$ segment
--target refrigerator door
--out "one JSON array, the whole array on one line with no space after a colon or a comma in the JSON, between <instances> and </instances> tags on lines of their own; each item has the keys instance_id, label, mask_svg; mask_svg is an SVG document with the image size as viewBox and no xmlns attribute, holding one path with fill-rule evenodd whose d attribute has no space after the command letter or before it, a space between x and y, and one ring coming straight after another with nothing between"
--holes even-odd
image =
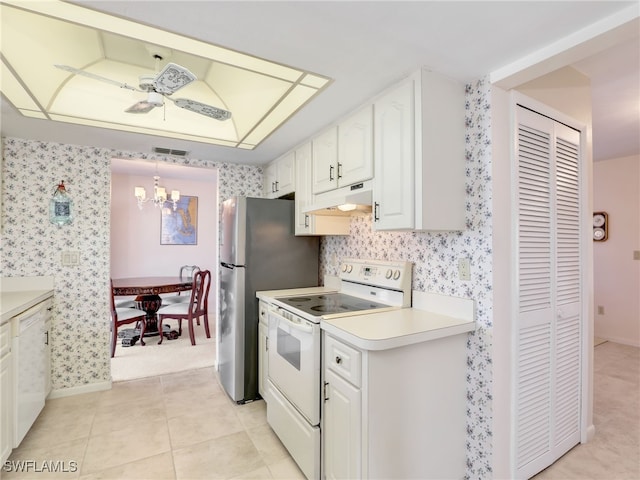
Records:
<instances>
[{"instance_id":1,"label":"refrigerator door","mask_svg":"<svg viewBox=\"0 0 640 480\"><path fill-rule=\"evenodd\" d=\"M245 353L244 349L245 325L245 292L244 288L245 278L245 269L222 262L220 272L220 309L218 343L218 364L220 379L223 386L228 394L234 401L239 402L244 399L244 385Z\"/></svg>"},{"instance_id":2,"label":"refrigerator door","mask_svg":"<svg viewBox=\"0 0 640 480\"><path fill-rule=\"evenodd\" d=\"M246 203L247 199L244 197L232 197L223 202L221 226L221 230L220 261L226 263L233 265L246 265L246 222L247 218L246 213Z\"/></svg>"}]
</instances>

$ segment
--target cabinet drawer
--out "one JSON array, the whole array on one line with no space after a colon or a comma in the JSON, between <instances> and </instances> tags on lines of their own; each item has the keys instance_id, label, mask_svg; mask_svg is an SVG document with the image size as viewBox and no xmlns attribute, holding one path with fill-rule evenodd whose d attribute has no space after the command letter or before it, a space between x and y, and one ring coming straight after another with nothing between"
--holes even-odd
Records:
<instances>
[{"instance_id":1,"label":"cabinet drawer","mask_svg":"<svg viewBox=\"0 0 640 480\"><path fill-rule=\"evenodd\" d=\"M361 387L361 352L351 347L328 335L325 336L324 359L325 367L333 371L352 384L357 387Z\"/></svg>"},{"instance_id":2,"label":"cabinet drawer","mask_svg":"<svg viewBox=\"0 0 640 480\"><path fill-rule=\"evenodd\" d=\"M0 359L9 353L10 353L11 347L11 322L8 322L0 327Z\"/></svg>"}]
</instances>

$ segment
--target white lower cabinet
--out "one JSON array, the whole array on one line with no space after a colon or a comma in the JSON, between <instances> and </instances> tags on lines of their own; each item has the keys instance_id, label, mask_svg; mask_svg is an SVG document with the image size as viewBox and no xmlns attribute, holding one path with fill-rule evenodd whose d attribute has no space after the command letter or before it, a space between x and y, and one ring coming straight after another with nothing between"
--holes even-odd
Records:
<instances>
[{"instance_id":1,"label":"white lower cabinet","mask_svg":"<svg viewBox=\"0 0 640 480\"><path fill-rule=\"evenodd\" d=\"M14 391L13 384L13 362L11 344L11 321L0 326L0 464L4 462L10 455L13 447L13 395Z\"/></svg>"},{"instance_id":2,"label":"white lower cabinet","mask_svg":"<svg viewBox=\"0 0 640 480\"><path fill-rule=\"evenodd\" d=\"M386 350L361 350L323 331L323 368L324 396L322 418L323 458L323 477L329 479L380 478L460 479L464 477L466 468L466 333Z\"/></svg>"},{"instance_id":3,"label":"white lower cabinet","mask_svg":"<svg viewBox=\"0 0 640 480\"><path fill-rule=\"evenodd\" d=\"M328 479L352 479L361 478L360 457L359 453L362 446L361 419L361 389L352 385L330 370L325 370L325 380L324 399L325 403L323 424L324 448L324 477Z\"/></svg>"},{"instance_id":4,"label":"white lower cabinet","mask_svg":"<svg viewBox=\"0 0 640 480\"><path fill-rule=\"evenodd\" d=\"M268 401L266 389L267 384L268 364L268 327L267 318L268 304L263 301L259 301L259 305L258 346L258 389L259 393L265 401Z\"/></svg>"}]
</instances>

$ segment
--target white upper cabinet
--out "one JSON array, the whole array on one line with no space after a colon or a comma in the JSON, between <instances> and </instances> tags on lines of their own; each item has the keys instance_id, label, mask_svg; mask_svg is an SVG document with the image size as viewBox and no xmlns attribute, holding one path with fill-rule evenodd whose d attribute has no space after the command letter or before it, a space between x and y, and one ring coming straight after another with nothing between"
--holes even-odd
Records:
<instances>
[{"instance_id":1,"label":"white upper cabinet","mask_svg":"<svg viewBox=\"0 0 640 480\"><path fill-rule=\"evenodd\" d=\"M295 192L295 156L294 152L290 152L267 165L264 170L263 183L264 196L268 198L278 198L291 193Z\"/></svg>"},{"instance_id":2,"label":"white upper cabinet","mask_svg":"<svg viewBox=\"0 0 640 480\"><path fill-rule=\"evenodd\" d=\"M324 132L313 140L313 193L318 194L373 178L373 120L372 105L368 105L337 125Z\"/></svg>"},{"instance_id":3,"label":"white upper cabinet","mask_svg":"<svg viewBox=\"0 0 640 480\"><path fill-rule=\"evenodd\" d=\"M349 185L373 178L373 105L369 105L339 124L338 129L338 166L337 170L339 186Z\"/></svg>"},{"instance_id":4,"label":"white upper cabinet","mask_svg":"<svg viewBox=\"0 0 640 480\"><path fill-rule=\"evenodd\" d=\"M312 148L311 143L306 143L295 150L295 159L296 163L295 170L296 174L295 215L296 220L295 227L295 235L348 235L350 230L350 222L348 217L332 216L318 216L304 213L305 209L312 204L313 198L311 180L312 174L311 170L312 162Z\"/></svg>"},{"instance_id":5,"label":"white upper cabinet","mask_svg":"<svg viewBox=\"0 0 640 480\"><path fill-rule=\"evenodd\" d=\"M465 180L464 176L465 158L465 110L464 85L426 70L421 70L374 101L374 157L373 210L375 230L434 230L451 231L465 229Z\"/></svg>"},{"instance_id":6,"label":"white upper cabinet","mask_svg":"<svg viewBox=\"0 0 640 480\"><path fill-rule=\"evenodd\" d=\"M316 194L335 189L338 185L338 142L337 127L334 126L317 137L313 139L312 144L313 159L312 162L312 192Z\"/></svg>"}]
</instances>

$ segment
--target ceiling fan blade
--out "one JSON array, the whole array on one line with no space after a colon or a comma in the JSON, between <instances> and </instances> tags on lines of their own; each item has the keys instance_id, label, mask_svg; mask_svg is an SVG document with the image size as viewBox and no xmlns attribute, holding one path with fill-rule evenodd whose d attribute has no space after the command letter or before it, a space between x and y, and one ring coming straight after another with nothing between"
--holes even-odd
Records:
<instances>
[{"instance_id":1,"label":"ceiling fan blade","mask_svg":"<svg viewBox=\"0 0 640 480\"><path fill-rule=\"evenodd\" d=\"M140 92L141 90L128 84L119 82L105 77L68 66L64 65L55 64L54 66L58 68L74 74L83 76L115 85L115 86Z\"/></svg>"},{"instance_id":2,"label":"ceiling fan blade","mask_svg":"<svg viewBox=\"0 0 640 480\"><path fill-rule=\"evenodd\" d=\"M157 106L147 101L140 101L125 110L126 113L134 113L136 114L147 113Z\"/></svg>"},{"instance_id":3,"label":"ceiling fan blade","mask_svg":"<svg viewBox=\"0 0 640 480\"><path fill-rule=\"evenodd\" d=\"M169 95L181 88L197 79L197 77L187 69L179 65L171 63L168 63L157 75L154 81L154 87L156 92Z\"/></svg>"},{"instance_id":4,"label":"ceiling fan blade","mask_svg":"<svg viewBox=\"0 0 640 480\"><path fill-rule=\"evenodd\" d=\"M231 118L231 112L212 106L188 99L171 99L178 107L219 120L223 121Z\"/></svg>"}]
</instances>

